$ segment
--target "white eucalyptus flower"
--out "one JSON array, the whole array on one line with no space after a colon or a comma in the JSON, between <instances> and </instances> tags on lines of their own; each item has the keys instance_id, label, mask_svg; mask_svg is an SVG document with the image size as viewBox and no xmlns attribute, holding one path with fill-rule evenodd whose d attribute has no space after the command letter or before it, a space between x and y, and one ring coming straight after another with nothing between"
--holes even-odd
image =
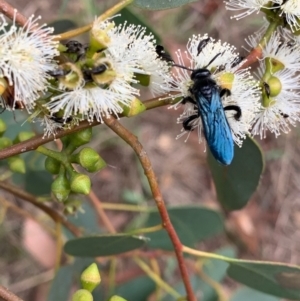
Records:
<instances>
[{"instance_id":1,"label":"white eucalyptus flower","mask_svg":"<svg viewBox=\"0 0 300 301\"><path fill-rule=\"evenodd\" d=\"M236 11L242 11L242 12L238 14L232 17L238 20L247 16L253 13L259 13L260 9L265 7L265 5L270 1L268 0L226 0L228 1L224 1L226 9Z\"/></svg>"},{"instance_id":2,"label":"white eucalyptus flower","mask_svg":"<svg viewBox=\"0 0 300 301\"><path fill-rule=\"evenodd\" d=\"M100 122L104 120L101 118L104 116L108 118L112 113L116 116L124 111L121 105L129 106L134 97L135 89L129 85L125 86L125 85L118 87L121 89L117 92L115 92L110 89L104 89L95 85L87 87L82 87L69 91L64 92L51 98L51 101L46 104L46 106L52 115L61 110L65 111L63 117L65 119L71 116L77 116L79 119L84 120L92 121L95 119Z\"/></svg>"},{"instance_id":3,"label":"white eucalyptus flower","mask_svg":"<svg viewBox=\"0 0 300 301\"><path fill-rule=\"evenodd\" d=\"M237 60L239 59L238 55L234 52L235 48L226 43L223 44L219 41L216 42L211 38L206 45L198 55L198 47L199 43L208 39L207 35L204 36L193 36L188 43L186 56L190 63L188 68L192 70L202 68L206 68L211 71L211 78L215 80L221 91L224 88L230 91L230 95L224 95L221 99L223 108L229 105L238 106L241 110L242 114L238 121L235 117L236 111L232 110L225 111L226 117L232 132L233 138L236 143L241 146L243 140L248 132L256 111L258 110L259 104L258 86L250 74L249 70L238 70ZM175 93L174 98L179 97L185 98L190 97L194 98L189 89L194 83L191 79L189 70L177 68L170 89ZM199 114L197 107L186 102L184 113L179 117L178 122L181 123L188 117L194 115ZM192 129L198 128L199 142L202 141L202 121L200 117L190 123ZM179 64L183 65L183 55L179 52L177 53ZM172 106L177 109L183 100ZM211 62L214 57L215 61Z\"/></svg>"},{"instance_id":4,"label":"white eucalyptus flower","mask_svg":"<svg viewBox=\"0 0 300 301\"><path fill-rule=\"evenodd\" d=\"M295 31L300 29L300 2L297 0L270 0L275 3L280 7L281 11L281 15L283 15L290 27L292 31Z\"/></svg>"},{"instance_id":5,"label":"white eucalyptus flower","mask_svg":"<svg viewBox=\"0 0 300 301\"><path fill-rule=\"evenodd\" d=\"M268 83L270 95L265 95L262 101L262 105L259 112L254 119L253 126L251 133L254 135L259 135L261 139L265 138L267 131L274 133L276 137L282 133L288 133L291 126L296 126L296 122L300 120L300 88L299 90L300 75L295 70L289 69L284 69L275 73L269 78ZM261 62L258 71L259 78L263 78L266 68L264 62Z\"/></svg>"},{"instance_id":6,"label":"white eucalyptus flower","mask_svg":"<svg viewBox=\"0 0 300 301\"><path fill-rule=\"evenodd\" d=\"M299 70L300 66L300 45L296 43L292 43L288 40L286 36L282 36L278 31L272 34L270 39L266 45L262 50L263 58L270 58L282 64L282 68L295 69Z\"/></svg>"},{"instance_id":7,"label":"white eucalyptus flower","mask_svg":"<svg viewBox=\"0 0 300 301\"><path fill-rule=\"evenodd\" d=\"M52 39L53 28L48 27L44 24L40 26L37 23L40 17L31 16L23 27L17 27L15 18L12 25L9 29L3 15L0 16L2 22L0 26L0 31L3 32L0 37L0 77L5 78L10 86L14 86L14 101L21 101L29 111L34 105L34 103L40 96L41 92L44 92L48 87L48 82L49 76L47 72L53 69L54 64L53 58L58 55L57 42Z\"/></svg>"}]
</instances>

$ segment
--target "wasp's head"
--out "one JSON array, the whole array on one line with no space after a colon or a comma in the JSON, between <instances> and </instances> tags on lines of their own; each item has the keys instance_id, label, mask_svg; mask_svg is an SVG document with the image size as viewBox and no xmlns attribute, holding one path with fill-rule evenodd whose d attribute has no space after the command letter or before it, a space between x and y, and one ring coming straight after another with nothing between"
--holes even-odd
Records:
<instances>
[{"instance_id":1,"label":"wasp's head","mask_svg":"<svg viewBox=\"0 0 300 301\"><path fill-rule=\"evenodd\" d=\"M191 78L192 80L203 79L211 76L211 72L207 69L203 69L199 68L201 69L195 69L191 74Z\"/></svg>"}]
</instances>

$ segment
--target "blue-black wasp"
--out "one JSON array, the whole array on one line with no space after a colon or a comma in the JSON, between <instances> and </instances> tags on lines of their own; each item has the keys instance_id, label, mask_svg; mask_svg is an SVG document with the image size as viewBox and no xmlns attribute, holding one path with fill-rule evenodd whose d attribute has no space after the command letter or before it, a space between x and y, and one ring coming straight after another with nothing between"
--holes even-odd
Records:
<instances>
[{"instance_id":1,"label":"blue-black wasp","mask_svg":"<svg viewBox=\"0 0 300 301\"><path fill-rule=\"evenodd\" d=\"M162 46L158 45L156 51L159 57L172 63L172 66L179 67L191 71L191 79L193 83L189 88L190 96L185 97L182 102L184 103L189 102L193 104L196 112L195 114L188 117L183 121L183 126L185 130L189 131L193 130L193 121L200 117L203 125L203 132L211 152L217 161L225 165L228 165L232 162L234 154L234 142L230 127L227 120L225 113L226 110L232 110L236 111L234 118L238 121L242 114L240 106L232 105L223 107L221 99L225 94L230 95L230 91L227 89L222 89L211 76L211 72L207 69L221 53L216 54L205 67L196 69L191 69L174 63L164 51ZM210 38L200 41L197 49L198 51L197 55L199 55L203 49L210 41Z\"/></svg>"}]
</instances>

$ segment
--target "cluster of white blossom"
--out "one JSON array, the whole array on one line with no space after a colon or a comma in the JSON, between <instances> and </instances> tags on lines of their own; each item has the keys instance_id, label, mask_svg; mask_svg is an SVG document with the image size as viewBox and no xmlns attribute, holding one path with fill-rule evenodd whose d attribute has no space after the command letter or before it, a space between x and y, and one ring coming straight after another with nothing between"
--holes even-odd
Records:
<instances>
[{"instance_id":1,"label":"cluster of white blossom","mask_svg":"<svg viewBox=\"0 0 300 301\"><path fill-rule=\"evenodd\" d=\"M170 93L171 97L180 99L172 108L184 105L184 111L178 119L178 123L183 123L184 127L179 137L197 128L200 142L202 140L203 124L206 112L200 111L199 100L193 91L196 82L191 76L195 70L203 69L208 72L207 78L212 86L212 93L217 93L220 106L224 108L226 120L231 130L233 140L240 146L247 134L258 135L264 139L268 130L277 136L282 132L288 132L300 119L300 76L297 71L300 66L300 47L297 39L289 40L294 30L299 29L300 4L296 1L267 0L227 0L226 7L231 10L242 11L234 17L238 19L263 9L277 10L277 15L285 19L290 27L273 34L270 40L262 48L262 58L254 79L249 69L242 68L241 59L233 46L210 38L206 35L193 36L188 42L185 53L177 52L177 64L168 56L157 50L154 36L146 33L146 29L140 26L124 24L117 26L112 19L103 20L97 19L93 24L88 45L83 45L76 41L70 41L60 53L52 32L52 28L37 25L38 18L31 17L23 27L17 27L14 19L12 27L8 27L2 15L0 28L3 33L0 37L2 44L0 51L0 89L3 105L9 109L16 109L19 102L32 114L32 119L39 119L45 129L45 135L55 134L56 130L77 124L80 120L103 121L103 117L117 116L139 96L139 84L147 86L154 96ZM258 47L266 26L247 40L250 47ZM282 35L283 31L289 30L289 34ZM171 64L175 68L170 71ZM5 95L10 91L9 98Z\"/></svg>"},{"instance_id":2,"label":"cluster of white blossom","mask_svg":"<svg viewBox=\"0 0 300 301\"><path fill-rule=\"evenodd\" d=\"M279 9L279 16L284 18L290 27L292 31L296 31L300 29L300 2L297 0L227 0L223 2L225 2L227 10L239 11L240 13L232 17L237 18L235 19L240 19L249 15L255 12L257 13L262 10L262 9L276 12L276 14Z\"/></svg>"},{"instance_id":3,"label":"cluster of white blossom","mask_svg":"<svg viewBox=\"0 0 300 301\"><path fill-rule=\"evenodd\" d=\"M12 26L8 29L5 19L1 15L2 23L0 28L4 33L0 38L2 45L0 52L0 83L3 87L2 92L2 105L8 109L16 109L19 102L30 112L35 111L31 120L38 119L44 126L46 135L55 134L56 130L68 126L67 121L77 122L83 120L96 120L101 122L103 116L108 117L112 114L116 116L123 112L124 106L129 106L134 99L139 96L139 89L136 85L143 82L139 80L141 76L145 79L152 95L159 95L165 92L166 82L170 76L168 63L159 59L156 52L156 42L152 34L147 35L144 27L126 24L118 26L110 19L103 21L96 20L92 26L89 48L77 43L77 50L66 48L65 52L59 53L57 43L52 35L53 29L44 25L39 27L37 23L38 18L31 17L23 27L17 27L14 20ZM68 61L60 64L56 58L59 54L64 56ZM14 95L9 95L13 102L7 100L5 96L8 90ZM74 50L75 60L69 55ZM40 108L42 103L44 108Z\"/></svg>"}]
</instances>

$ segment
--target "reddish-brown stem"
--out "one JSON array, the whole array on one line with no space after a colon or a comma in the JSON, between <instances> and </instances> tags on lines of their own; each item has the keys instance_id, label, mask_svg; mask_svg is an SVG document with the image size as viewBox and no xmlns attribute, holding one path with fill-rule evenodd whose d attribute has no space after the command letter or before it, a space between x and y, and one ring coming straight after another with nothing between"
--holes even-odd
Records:
<instances>
[{"instance_id":1,"label":"reddish-brown stem","mask_svg":"<svg viewBox=\"0 0 300 301\"><path fill-rule=\"evenodd\" d=\"M56 139L58 139L81 130L85 129L89 127L93 127L100 124L100 122L94 121L95 122L81 121L79 125L71 129L62 130L57 132L55 136L52 135L47 137L43 137L43 135L38 135L32 138L1 150L0 151L0 160L22 153L23 153L37 149L41 145L43 145ZM152 109L158 104L160 103L159 97L148 100L145 104L147 110ZM172 103L172 99L166 100L166 99L162 101L163 106ZM121 113L118 117L123 117Z\"/></svg>"},{"instance_id":2,"label":"reddish-brown stem","mask_svg":"<svg viewBox=\"0 0 300 301\"><path fill-rule=\"evenodd\" d=\"M244 69L256 62L262 57L262 49L259 45L258 47L252 49L248 55L245 59L243 64L238 68L240 69Z\"/></svg>"},{"instance_id":3,"label":"reddish-brown stem","mask_svg":"<svg viewBox=\"0 0 300 301\"><path fill-rule=\"evenodd\" d=\"M27 18L18 12L17 12L15 16L15 8L13 7L5 1L1 0L0 1L0 12L12 20L15 18L17 24L21 26L23 26L26 24L27 20Z\"/></svg>"},{"instance_id":4,"label":"reddish-brown stem","mask_svg":"<svg viewBox=\"0 0 300 301\"><path fill-rule=\"evenodd\" d=\"M182 245L176 232L170 220L167 209L163 200L158 184L157 180L150 161L143 147L136 137L129 131L119 123L116 119L112 118L109 119L105 118L104 120L105 124L109 127L120 137L128 144L132 147L139 159L144 170L146 176L150 185L153 197L155 201L159 212L161 217L163 226L167 232L173 244L179 267L180 271L185 287L187 293L187 297L189 301L196 301L196 298L192 289L187 269L185 265L182 250Z\"/></svg>"},{"instance_id":5,"label":"reddish-brown stem","mask_svg":"<svg viewBox=\"0 0 300 301\"><path fill-rule=\"evenodd\" d=\"M93 190L91 190L91 191L89 194L89 198L97 213L99 217L105 226L107 230L111 233L116 233L116 231L113 226L102 207L100 199L97 197Z\"/></svg>"},{"instance_id":6,"label":"reddish-brown stem","mask_svg":"<svg viewBox=\"0 0 300 301\"><path fill-rule=\"evenodd\" d=\"M70 223L61 215L57 212L51 208L40 202L36 199L36 197L22 190L18 187L8 183L0 181L0 188L1 188L6 191L9 192L15 196L20 198L27 202L31 203L32 204L40 209L50 216L54 222L58 222L65 226L70 232L76 236L80 236L81 232L76 226Z\"/></svg>"},{"instance_id":7,"label":"reddish-brown stem","mask_svg":"<svg viewBox=\"0 0 300 301\"><path fill-rule=\"evenodd\" d=\"M20 298L11 292L6 288L0 285L0 300L9 301L22 301L24 300Z\"/></svg>"}]
</instances>

